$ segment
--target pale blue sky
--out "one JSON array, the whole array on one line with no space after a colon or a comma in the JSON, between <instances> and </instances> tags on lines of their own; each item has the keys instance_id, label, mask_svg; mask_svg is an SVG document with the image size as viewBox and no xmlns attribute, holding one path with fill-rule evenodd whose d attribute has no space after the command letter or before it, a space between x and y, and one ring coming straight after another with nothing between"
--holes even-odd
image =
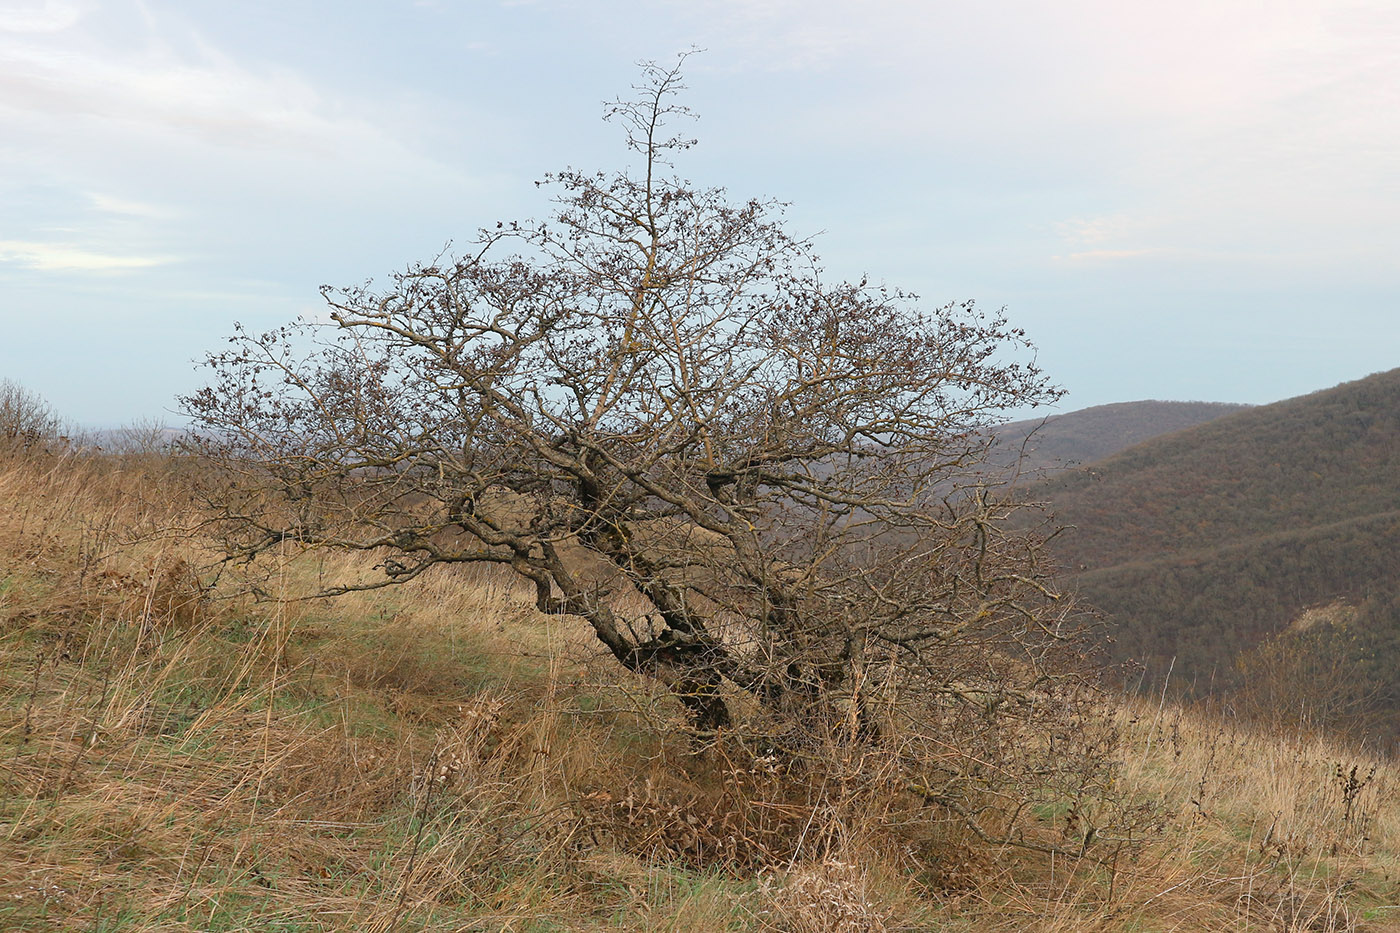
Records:
<instances>
[{"instance_id":1,"label":"pale blue sky","mask_svg":"<svg viewBox=\"0 0 1400 933\"><path fill-rule=\"evenodd\" d=\"M317 287L382 276L498 220L542 215L548 207L532 180L555 167L614 168L625 158L616 128L600 122L602 101L625 92L642 57L664 61L692 44L708 50L686 66L700 144L677 168L696 183L789 201L792 232L815 234L831 274L872 277L916 291L933 304L966 297L1007 311L1040 347L1040 364L1071 392L1062 409L1141 398L1269 402L1400 365L1400 5L1393 0L1059 0L1043 2L760 0L310 3L297 0L0 0L0 373L44 394L65 417L96 426L170 415L175 396L200 383L192 363L242 322L257 329L320 310Z\"/></svg>"}]
</instances>

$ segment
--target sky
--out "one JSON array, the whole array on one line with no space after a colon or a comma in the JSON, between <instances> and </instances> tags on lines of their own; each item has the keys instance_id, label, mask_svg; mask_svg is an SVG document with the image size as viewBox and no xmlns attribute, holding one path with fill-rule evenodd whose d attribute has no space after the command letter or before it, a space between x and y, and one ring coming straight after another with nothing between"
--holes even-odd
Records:
<instances>
[{"instance_id":1,"label":"sky","mask_svg":"<svg viewBox=\"0 0 1400 933\"><path fill-rule=\"evenodd\" d=\"M1400 366L1400 4L1392 0L1036 0L597 0L382 0L336 3L301 0L0 0L0 377L19 381L75 424L182 423L177 398L204 383L197 363L242 324L257 331L322 311L319 287L375 280L469 240L480 226L547 215L550 203L533 181L558 168L616 170L628 160L618 126L602 122L603 101L626 95L643 59L669 63L687 48L685 103L698 113L698 145L676 167L697 185L785 201L790 232L814 237L830 278L870 278L916 292L931 306L971 298L1028 331L1043 369L1069 393L1058 410L1146 398L1268 403Z\"/></svg>"}]
</instances>

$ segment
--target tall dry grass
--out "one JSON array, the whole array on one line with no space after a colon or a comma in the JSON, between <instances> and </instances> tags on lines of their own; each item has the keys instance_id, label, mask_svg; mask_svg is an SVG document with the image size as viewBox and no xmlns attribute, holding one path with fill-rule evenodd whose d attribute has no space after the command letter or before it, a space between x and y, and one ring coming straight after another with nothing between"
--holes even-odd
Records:
<instances>
[{"instance_id":1,"label":"tall dry grass","mask_svg":"<svg viewBox=\"0 0 1400 933\"><path fill-rule=\"evenodd\" d=\"M431 610L415 614L351 599L334 608L287 601L258 603L208 592L197 571L213 558L190 532L199 518L175 460L26 455L0 464L0 698L4 711L0 773L0 927L46 929L59 925L146 928L390 928L450 893L454 903L474 893L509 914L520 900L502 890L555 886L540 857L566 837L567 811L520 786L544 726L514 704L508 664L489 658L492 640L500 656L515 610L505 586L445 577L423 585L415 597ZM326 568L291 562L276 571L289 597L299 578ZM471 681L453 666L461 658L508 673Z\"/></svg>"},{"instance_id":2,"label":"tall dry grass","mask_svg":"<svg viewBox=\"0 0 1400 933\"><path fill-rule=\"evenodd\" d=\"M877 755L829 744L801 774L786 772L755 750L719 740L699 747L682 734L669 699L620 677L571 618L541 616L510 574L444 567L405 586L320 602L300 599L326 581L370 573L374 555L292 554L257 570L261 600L226 567L212 589L216 555L201 543L193 485L198 465L155 455L89 456L28 453L0 458L0 930L761 930L802 932L919 930L1385 930L1400 880L1396 767L1323 740L1262 733L1218 717L1126 701L1118 713L1116 765L1090 794L1046 790L1021 825L1022 839L1058 853L991 844L906 794ZM1134 837L1111 836L1107 826L1130 826Z\"/></svg>"}]
</instances>

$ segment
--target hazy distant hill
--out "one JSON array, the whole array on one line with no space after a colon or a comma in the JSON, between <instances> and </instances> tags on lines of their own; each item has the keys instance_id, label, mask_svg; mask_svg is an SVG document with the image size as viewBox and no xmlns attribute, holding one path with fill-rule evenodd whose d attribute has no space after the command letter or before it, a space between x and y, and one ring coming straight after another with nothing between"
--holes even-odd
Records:
<instances>
[{"instance_id":1,"label":"hazy distant hill","mask_svg":"<svg viewBox=\"0 0 1400 933\"><path fill-rule=\"evenodd\" d=\"M1073 572L1081 594L1119 621L1118 654L1145 659L1159 673L1175 657L1176 675L1199 686L1233 681L1238 653L1288 625L1307 608L1345 599L1361 607L1359 624L1388 625L1400 579L1400 373L1400 368L1299 398L1242 411L1138 444L1106 459L1052 477L1036 488L1064 523L1076 526L1059 539L1059 554Z\"/></svg>"},{"instance_id":2,"label":"hazy distant hill","mask_svg":"<svg viewBox=\"0 0 1400 933\"><path fill-rule=\"evenodd\" d=\"M998 441L995 462L1006 464L1020 462L1022 472L1037 473L1063 470L1105 458L1150 438L1188 428L1244 409L1249 406L1224 403L1144 400L1097 406L1061 415L1009 423L997 429Z\"/></svg>"}]
</instances>

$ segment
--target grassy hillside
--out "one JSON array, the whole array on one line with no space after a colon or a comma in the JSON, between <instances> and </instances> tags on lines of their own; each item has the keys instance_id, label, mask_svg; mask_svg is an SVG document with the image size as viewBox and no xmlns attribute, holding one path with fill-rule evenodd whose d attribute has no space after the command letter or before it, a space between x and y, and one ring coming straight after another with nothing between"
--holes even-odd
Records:
<instances>
[{"instance_id":1,"label":"grassy hillside","mask_svg":"<svg viewBox=\"0 0 1400 933\"><path fill-rule=\"evenodd\" d=\"M994 844L968 833L954 815L878 789L840 747L799 774L782 772L722 740L699 747L684 735L673 702L616 673L569 616L541 616L509 577L442 571L404 586L325 603L296 600L320 578L370 569L340 556L291 554L256 572L264 596L254 597L235 568L214 577L190 494L199 467L153 457L0 457L0 929L137 931L494 930L780 931L1389 929L1400 871L1400 770L1319 738L1256 731L1229 720L1132 700L1107 712L1096 783L1068 791L1047 783L1015 825L1021 845ZM1069 735L1026 736L1031 745L1068 741ZM939 754L961 754L954 734Z\"/></svg>"},{"instance_id":2,"label":"grassy hillside","mask_svg":"<svg viewBox=\"0 0 1400 933\"><path fill-rule=\"evenodd\" d=\"M998 442L992 458L999 463L1018 464L1022 472L1034 474L1066 470L1108 457L1151 438L1181 430L1243 410L1249 406L1225 403L1144 400L1096 406L1060 415L1009 423L997 429Z\"/></svg>"},{"instance_id":3,"label":"grassy hillside","mask_svg":"<svg viewBox=\"0 0 1400 933\"><path fill-rule=\"evenodd\" d=\"M1238 655L1284 629L1307 608L1344 599L1364 609L1352 624L1362 633L1389 626L1389 600L1397 591L1394 556L1400 546L1400 369L1299 398L1248 410L1146 442L1084 468L1052 478L1036 490L1073 529L1059 539L1059 552L1086 597L1120 622L1119 654L1147 660L1156 678L1173 662L1178 684L1228 686L1238 682Z\"/></svg>"}]
</instances>

